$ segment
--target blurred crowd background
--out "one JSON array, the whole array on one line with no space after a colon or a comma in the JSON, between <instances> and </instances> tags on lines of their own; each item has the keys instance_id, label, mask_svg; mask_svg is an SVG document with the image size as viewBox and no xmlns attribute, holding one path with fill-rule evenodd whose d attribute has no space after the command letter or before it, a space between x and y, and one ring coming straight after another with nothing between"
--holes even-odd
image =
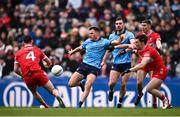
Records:
<instances>
[{"instance_id":1,"label":"blurred crowd background","mask_svg":"<svg viewBox=\"0 0 180 117\"><path fill-rule=\"evenodd\" d=\"M23 38L26 35L30 35L33 37L35 45L39 47L53 60L54 64L59 64L63 66L64 70L64 75L69 76L75 71L81 61L82 61L83 53L77 53L72 56L68 56L68 51L80 45L84 40L88 38L88 28L91 26L96 26L100 27L101 31L101 36L108 38L109 34L114 31L114 22L117 16L122 16L125 20L125 24L127 29L131 31L135 34L140 30L140 22L145 19L151 19L153 24L152 29L160 34L162 41L163 49L163 53L162 55L167 66L169 70L169 76L176 77L180 77L180 32L179 28L180 20L180 7L179 0L0 0L0 78L5 78L14 75L12 71L13 71L14 53L21 47ZM103 67L100 76L105 77L109 75L111 59L110 57L107 65ZM133 64L136 64L137 58L134 54L133 57ZM48 72L50 70L43 68Z\"/></svg>"}]
</instances>

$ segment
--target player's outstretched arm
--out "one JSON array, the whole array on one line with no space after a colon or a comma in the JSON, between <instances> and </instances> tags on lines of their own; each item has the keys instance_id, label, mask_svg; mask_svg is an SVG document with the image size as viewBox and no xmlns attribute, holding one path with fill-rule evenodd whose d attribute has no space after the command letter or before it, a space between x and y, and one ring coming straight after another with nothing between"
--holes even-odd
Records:
<instances>
[{"instance_id":1,"label":"player's outstretched arm","mask_svg":"<svg viewBox=\"0 0 180 117\"><path fill-rule=\"evenodd\" d=\"M130 72L134 72L146 66L151 60L151 58L149 57L143 57L143 58L141 62L142 63L140 63L133 67L124 71L125 72L122 72L121 76L125 75L125 74Z\"/></svg>"},{"instance_id":2,"label":"player's outstretched arm","mask_svg":"<svg viewBox=\"0 0 180 117\"><path fill-rule=\"evenodd\" d=\"M130 44L120 44L115 46L115 48L124 48L135 49L136 47L134 43L135 42L134 39L131 39L130 42Z\"/></svg>"},{"instance_id":3,"label":"player's outstretched arm","mask_svg":"<svg viewBox=\"0 0 180 117\"><path fill-rule=\"evenodd\" d=\"M71 55L79 51L82 51L83 50L82 46L80 46L74 49L69 51L68 53Z\"/></svg>"}]
</instances>

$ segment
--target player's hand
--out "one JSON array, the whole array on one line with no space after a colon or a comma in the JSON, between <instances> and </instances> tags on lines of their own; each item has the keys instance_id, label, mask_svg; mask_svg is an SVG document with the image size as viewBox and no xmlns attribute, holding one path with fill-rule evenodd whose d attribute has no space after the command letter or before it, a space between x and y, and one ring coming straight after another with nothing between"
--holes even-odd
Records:
<instances>
[{"instance_id":1,"label":"player's hand","mask_svg":"<svg viewBox=\"0 0 180 117\"><path fill-rule=\"evenodd\" d=\"M114 50L114 46L110 45L106 47L106 50L109 50L110 52Z\"/></svg>"},{"instance_id":2,"label":"player's hand","mask_svg":"<svg viewBox=\"0 0 180 117\"><path fill-rule=\"evenodd\" d=\"M73 53L73 50L72 49L67 53L70 55L74 54Z\"/></svg>"},{"instance_id":3,"label":"player's hand","mask_svg":"<svg viewBox=\"0 0 180 117\"><path fill-rule=\"evenodd\" d=\"M131 72L130 69L129 69L125 70L125 71L121 73L121 76L123 76L127 73L130 73Z\"/></svg>"}]
</instances>

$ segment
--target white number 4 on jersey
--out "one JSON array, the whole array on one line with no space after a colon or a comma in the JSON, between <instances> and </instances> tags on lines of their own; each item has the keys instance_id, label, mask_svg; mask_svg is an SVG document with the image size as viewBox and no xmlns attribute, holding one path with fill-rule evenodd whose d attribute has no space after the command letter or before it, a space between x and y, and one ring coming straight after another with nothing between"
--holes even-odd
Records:
<instances>
[{"instance_id":1,"label":"white number 4 on jersey","mask_svg":"<svg viewBox=\"0 0 180 117\"><path fill-rule=\"evenodd\" d=\"M27 54L26 59L32 59L32 61L34 61L36 57L35 58L34 53L35 52L31 51Z\"/></svg>"}]
</instances>

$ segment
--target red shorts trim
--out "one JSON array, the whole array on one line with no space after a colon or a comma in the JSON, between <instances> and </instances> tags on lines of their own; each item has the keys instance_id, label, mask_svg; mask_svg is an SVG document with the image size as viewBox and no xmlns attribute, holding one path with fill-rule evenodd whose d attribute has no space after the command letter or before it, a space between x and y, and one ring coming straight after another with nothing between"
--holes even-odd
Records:
<instances>
[{"instance_id":1,"label":"red shorts trim","mask_svg":"<svg viewBox=\"0 0 180 117\"><path fill-rule=\"evenodd\" d=\"M24 76L23 79L27 86L35 87L36 86L44 86L49 80L47 76L44 72L45 71L34 71L32 72L28 75Z\"/></svg>"}]
</instances>

